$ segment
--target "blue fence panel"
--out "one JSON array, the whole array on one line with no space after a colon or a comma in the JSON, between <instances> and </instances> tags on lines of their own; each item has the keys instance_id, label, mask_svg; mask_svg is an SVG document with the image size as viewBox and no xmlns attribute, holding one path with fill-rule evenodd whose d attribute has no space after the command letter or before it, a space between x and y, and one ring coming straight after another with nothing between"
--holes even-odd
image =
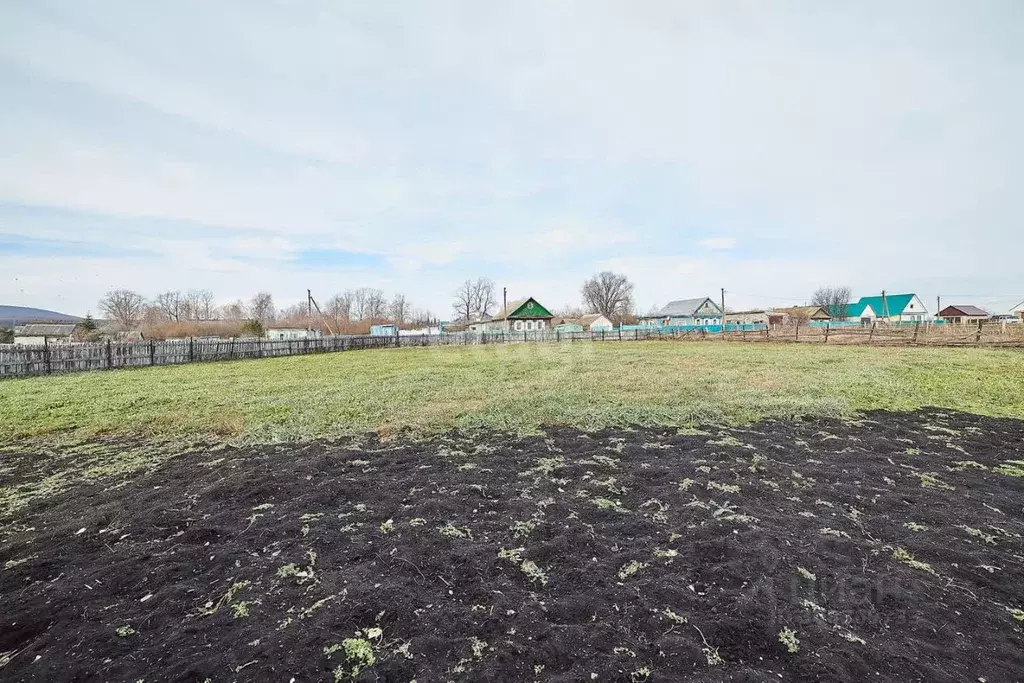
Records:
<instances>
[{"instance_id":1,"label":"blue fence panel","mask_svg":"<svg viewBox=\"0 0 1024 683\"><path fill-rule=\"evenodd\" d=\"M661 334L668 335L678 333L684 333L703 332L709 334L720 334L722 330L722 324L714 324L710 325L676 325L672 326L634 325L621 325L621 331L626 332L638 331L653 334ZM736 324L726 324L725 332L754 331L762 331L767 329L767 325L762 323Z\"/></svg>"}]
</instances>

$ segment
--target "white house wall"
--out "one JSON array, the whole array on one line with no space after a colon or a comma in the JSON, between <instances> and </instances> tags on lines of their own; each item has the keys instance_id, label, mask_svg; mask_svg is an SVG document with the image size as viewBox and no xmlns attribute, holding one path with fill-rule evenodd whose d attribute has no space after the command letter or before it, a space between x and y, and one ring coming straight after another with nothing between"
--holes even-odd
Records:
<instances>
[{"instance_id":1,"label":"white house wall","mask_svg":"<svg viewBox=\"0 0 1024 683\"><path fill-rule=\"evenodd\" d=\"M920 298L915 294L905 310L903 312L904 319L914 319L914 316L922 316L921 320L926 319L931 317Z\"/></svg>"},{"instance_id":2,"label":"white house wall","mask_svg":"<svg viewBox=\"0 0 1024 683\"><path fill-rule=\"evenodd\" d=\"M874 310L870 305L866 305L864 309L859 316L853 317L848 317L847 320L852 321L856 321L858 322L866 318L871 320L875 320L878 316Z\"/></svg>"},{"instance_id":3,"label":"white house wall","mask_svg":"<svg viewBox=\"0 0 1024 683\"><path fill-rule=\"evenodd\" d=\"M33 336L34 337L14 337L14 344L30 346L37 345L42 346L46 342L46 338L41 336L37 337Z\"/></svg>"}]
</instances>

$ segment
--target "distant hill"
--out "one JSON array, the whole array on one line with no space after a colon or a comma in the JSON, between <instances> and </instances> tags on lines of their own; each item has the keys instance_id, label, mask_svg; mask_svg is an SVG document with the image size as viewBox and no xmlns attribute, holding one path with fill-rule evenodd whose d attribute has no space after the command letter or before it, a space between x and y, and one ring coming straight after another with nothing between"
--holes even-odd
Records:
<instances>
[{"instance_id":1,"label":"distant hill","mask_svg":"<svg viewBox=\"0 0 1024 683\"><path fill-rule=\"evenodd\" d=\"M80 322L82 318L48 310L26 307L0 305L0 328L9 328L35 322L70 323Z\"/></svg>"}]
</instances>

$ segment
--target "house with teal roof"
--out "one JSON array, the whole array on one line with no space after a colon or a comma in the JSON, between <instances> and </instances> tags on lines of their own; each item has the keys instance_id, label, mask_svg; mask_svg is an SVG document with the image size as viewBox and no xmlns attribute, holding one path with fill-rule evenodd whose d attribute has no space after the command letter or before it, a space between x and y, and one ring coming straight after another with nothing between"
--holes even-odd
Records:
<instances>
[{"instance_id":1,"label":"house with teal roof","mask_svg":"<svg viewBox=\"0 0 1024 683\"><path fill-rule=\"evenodd\" d=\"M858 302L852 302L846 306L845 317L837 307L829 307L834 320L858 321L863 322L886 321L890 322L923 321L931 318L921 299L914 293L907 294L891 294L862 297Z\"/></svg>"}]
</instances>

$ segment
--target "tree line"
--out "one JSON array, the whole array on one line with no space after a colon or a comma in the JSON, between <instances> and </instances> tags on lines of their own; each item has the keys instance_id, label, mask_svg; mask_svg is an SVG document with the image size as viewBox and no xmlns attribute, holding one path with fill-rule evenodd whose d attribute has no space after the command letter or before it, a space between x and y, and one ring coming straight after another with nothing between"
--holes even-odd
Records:
<instances>
[{"instance_id":1,"label":"tree line","mask_svg":"<svg viewBox=\"0 0 1024 683\"><path fill-rule=\"evenodd\" d=\"M259 292L246 301L239 300L218 306L213 292L207 289L173 290L160 293L149 299L131 289L110 290L98 303L104 316L126 329L164 323L207 322L238 322L253 321L263 328L276 324L299 324L304 327L322 320L337 330L356 322L394 322L400 324L429 324L436 321L429 312L415 308L404 294L398 293L388 297L382 289L362 287L334 294L319 304L319 310L314 309L311 318L309 302L301 301L278 309L270 292ZM580 289L580 303L563 306L558 312L565 317L578 317L585 313L599 313L615 323L633 319L636 314L633 296L634 284L624 275L604 270L586 279ZM485 277L465 280L454 293L452 307L456 323L483 320L499 311L502 303L494 281ZM849 287L822 287L813 294L812 303L843 314L851 294Z\"/></svg>"},{"instance_id":2,"label":"tree line","mask_svg":"<svg viewBox=\"0 0 1024 683\"><path fill-rule=\"evenodd\" d=\"M276 324L325 321L339 327L352 322L375 322L420 323L431 319L431 313L414 308L404 294L398 293L389 298L380 288L360 287L335 294L323 302L318 302L319 308L311 307L307 299L278 309L270 292L258 292L247 301L239 300L218 306L213 292L205 289L173 290L160 293L150 299L130 289L118 289L107 292L99 302L99 308L106 317L125 329L169 323L232 322L254 321L264 328Z\"/></svg>"}]
</instances>

